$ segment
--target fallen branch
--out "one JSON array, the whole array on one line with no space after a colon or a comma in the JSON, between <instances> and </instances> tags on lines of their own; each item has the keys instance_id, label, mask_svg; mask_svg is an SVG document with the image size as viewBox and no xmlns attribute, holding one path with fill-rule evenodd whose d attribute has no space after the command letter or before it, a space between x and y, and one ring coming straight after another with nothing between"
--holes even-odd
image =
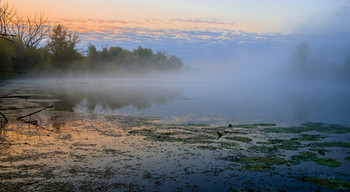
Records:
<instances>
[{"instance_id":1,"label":"fallen branch","mask_svg":"<svg viewBox=\"0 0 350 192\"><path fill-rule=\"evenodd\" d=\"M8 121L8 120L4 114L0 112L0 115L5 119L5 123L9 122Z\"/></svg>"},{"instance_id":2,"label":"fallen branch","mask_svg":"<svg viewBox=\"0 0 350 192\"><path fill-rule=\"evenodd\" d=\"M17 120L20 120L24 118L35 114L40 112L49 108L53 108L53 106L48 106L44 108L34 112L21 117L18 117Z\"/></svg>"},{"instance_id":3,"label":"fallen branch","mask_svg":"<svg viewBox=\"0 0 350 192\"><path fill-rule=\"evenodd\" d=\"M2 130L3 126L4 128L5 126L8 122L8 120L4 114L0 112L0 114L5 120L5 122L3 123L1 123L0 127Z\"/></svg>"},{"instance_id":4,"label":"fallen branch","mask_svg":"<svg viewBox=\"0 0 350 192\"><path fill-rule=\"evenodd\" d=\"M45 129L49 131L53 132L53 130L47 128L39 125L38 121L36 120L32 121L23 121L23 123L25 123L33 125L40 128Z\"/></svg>"},{"instance_id":5,"label":"fallen branch","mask_svg":"<svg viewBox=\"0 0 350 192\"><path fill-rule=\"evenodd\" d=\"M5 96L9 96L19 90L21 89L16 89L11 92L5 95Z\"/></svg>"},{"instance_id":6,"label":"fallen branch","mask_svg":"<svg viewBox=\"0 0 350 192\"><path fill-rule=\"evenodd\" d=\"M27 99L31 97L29 96L4 96L0 97L0 99L9 98L20 98Z\"/></svg>"},{"instance_id":7,"label":"fallen branch","mask_svg":"<svg viewBox=\"0 0 350 192\"><path fill-rule=\"evenodd\" d=\"M17 71L12 71L4 70L0 70L0 73L15 73L26 74L29 72Z\"/></svg>"}]
</instances>

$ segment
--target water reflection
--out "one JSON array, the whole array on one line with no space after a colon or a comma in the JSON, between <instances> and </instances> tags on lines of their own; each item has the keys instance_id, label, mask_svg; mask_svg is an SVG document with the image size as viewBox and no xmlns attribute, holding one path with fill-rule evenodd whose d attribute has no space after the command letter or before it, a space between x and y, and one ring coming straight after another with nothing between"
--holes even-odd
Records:
<instances>
[{"instance_id":1,"label":"water reflection","mask_svg":"<svg viewBox=\"0 0 350 192\"><path fill-rule=\"evenodd\" d=\"M122 82L104 83L91 83L87 84L83 83L57 83L53 86L40 85L40 86L43 91L52 95L56 98L62 100L54 103L54 109L58 111L68 111L72 112L77 110L91 112L113 112L119 109L131 106L132 107L138 110L150 108L154 105L164 105L177 99L181 98L181 94L178 90L171 88L159 83L130 83L126 84Z\"/></svg>"}]
</instances>

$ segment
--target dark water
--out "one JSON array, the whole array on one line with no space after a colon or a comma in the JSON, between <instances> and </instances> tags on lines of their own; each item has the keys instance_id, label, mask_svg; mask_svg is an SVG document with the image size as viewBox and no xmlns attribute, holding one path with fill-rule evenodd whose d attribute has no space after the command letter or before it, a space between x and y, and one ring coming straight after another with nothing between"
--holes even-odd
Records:
<instances>
[{"instance_id":1,"label":"dark water","mask_svg":"<svg viewBox=\"0 0 350 192\"><path fill-rule=\"evenodd\" d=\"M115 113L142 116L156 116L168 121L187 122L200 122L212 124L271 122L283 125L293 125L308 121L350 125L350 90L348 84L335 82L317 82L283 81L258 82L260 80L248 81L219 81L202 79L190 81L178 79L174 80L150 80L130 79L126 80L114 79L60 79L58 80L34 80L16 81L12 83L21 86L25 85L62 101L54 102L55 110L64 111L77 111L107 114Z\"/></svg>"}]
</instances>

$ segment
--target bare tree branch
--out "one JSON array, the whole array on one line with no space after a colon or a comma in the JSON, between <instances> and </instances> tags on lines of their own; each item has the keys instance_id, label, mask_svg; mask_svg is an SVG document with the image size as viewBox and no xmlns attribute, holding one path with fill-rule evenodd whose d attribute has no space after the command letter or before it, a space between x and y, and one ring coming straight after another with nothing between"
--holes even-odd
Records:
<instances>
[{"instance_id":1,"label":"bare tree branch","mask_svg":"<svg viewBox=\"0 0 350 192\"><path fill-rule=\"evenodd\" d=\"M34 112L21 117L18 117L17 120L20 120L26 117L33 115L42 111L49 108L53 108L53 106L48 106L44 108Z\"/></svg>"}]
</instances>

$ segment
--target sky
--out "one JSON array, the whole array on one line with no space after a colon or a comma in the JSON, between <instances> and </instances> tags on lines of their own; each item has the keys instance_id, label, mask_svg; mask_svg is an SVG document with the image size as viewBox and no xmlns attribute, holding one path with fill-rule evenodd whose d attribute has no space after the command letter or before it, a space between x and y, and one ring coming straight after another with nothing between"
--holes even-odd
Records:
<instances>
[{"instance_id":1,"label":"sky","mask_svg":"<svg viewBox=\"0 0 350 192\"><path fill-rule=\"evenodd\" d=\"M193 62L204 53L209 53L208 58L218 54L225 58L232 54L226 50L250 47L269 47L277 44L294 41L304 41L311 38L316 42L344 42L344 38L349 37L350 31L350 0L221 0L108 0L7 0L9 4L17 9L20 14L24 15L45 14L49 19L49 25L63 24L73 31L77 31L80 36L82 49L90 43L94 44L98 48L105 46L119 46L130 49L140 46L147 47L168 52L170 54L178 55L191 65L200 65Z\"/></svg>"}]
</instances>

